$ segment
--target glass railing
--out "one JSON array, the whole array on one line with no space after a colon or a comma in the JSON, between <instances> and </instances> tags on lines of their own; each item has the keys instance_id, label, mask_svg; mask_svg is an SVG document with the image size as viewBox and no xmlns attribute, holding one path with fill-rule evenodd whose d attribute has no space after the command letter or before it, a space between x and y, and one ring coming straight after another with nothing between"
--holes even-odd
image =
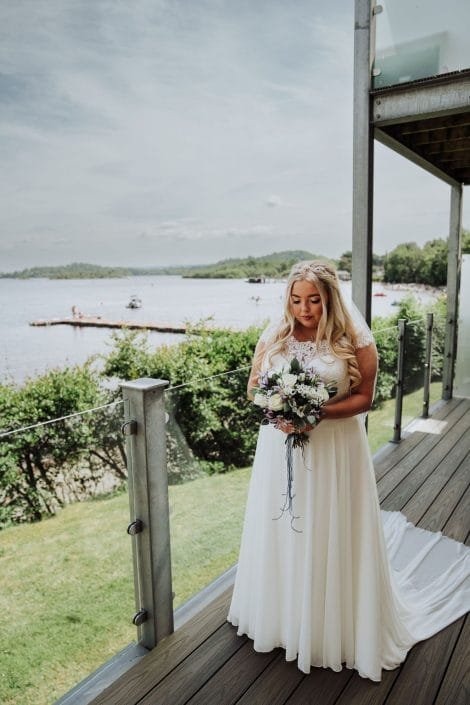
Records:
<instances>
[{"instance_id":1,"label":"glass railing","mask_svg":"<svg viewBox=\"0 0 470 705\"><path fill-rule=\"evenodd\" d=\"M387 0L381 4L383 10L375 16L376 26L376 44L373 86L377 88L408 82L468 68L470 67L470 44L468 40L468 28L470 24L470 4L465 0L453 0L443 3L439 0L423 0L411 3L406 0Z\"/></svg>"},{"instance_id":2,"label":"glass railing","mask_svg":"<svg viewBox=\"0 0 470 705\"><path fill-rule=\"evenodd\" d=\"M2 469L1 505L4 527L0 532L0 631L2 635L0 651L0 701L12 705L47 705L54 701L135 639L137 629L131 624L135 609L130 537L126 533L129 517L129 503L126 487L126 461L121 435L123 404L119 403L85 414L29 428L0 438L0 465Z\"/></svg>"},{"instance_id":3,"label":"glass railing","mask_svg":"<svg viewBox=\"0 0 470 705\"><path fill-rule=\"evenodd\" d=\"M384 445L389 442L393 434L395 408L394 400L389 398L390 390L394 386L395 376L395 363L398 340L398 331L396 326L391 325L387 319L381 319L380 323L374 327L374 336L376 341L379 359L379 374L376 385L376 401L368 416L368 437L370 450L373 454Z\"/></svg>"},{"instance_id":4,"label":"glass railing","mask_svg":"<svg viewBox=\"0 0 470 705\"><path fill-rule=\"evenodd\" d=\"M2 472L0 507L4 527L0 534L0 627L3 637L0 657L5 678L0 682L0 699L12 705L42 705L51 702L137 638L131 619L135 611L131 542L126 533L129 516L126 457L121 429L125 404L127 420L133 417L127 400L86 413L0 435L0 465ZM171 559L175 610L237 563L248 486L260 420L253 405L247 402L246 389L249 367L245 367L174 386L165 390L167 470L169 485ZM423 401L422 379L423 365L419 361L414 369L406 365L402 426L421 414ZM393 437L395 407L393 398L369 415L369 439L374 452ZM443 315L435 317L432 353L432 379L430 405L440 397L445 323ZM408 360L420 359L426 331L426 318L407 321ZM374 329L383 364L394 368L387 355L396 357L398 333L395 326ZM158 432L151 426L146 433Z\"/></svg>"},{"instance_id":5,"label":"glass railing","mask_svg":"<svg viewBox=\"0 0 470 705\"><path fill-rule=\"evenodd\" d=\"M250 471L259 424L251 404L247 403L246 390L249 369L242 369L212 378L167 390L165 394L165 405L168 416L167 427L167 464L169 483L170 521L172 572L175 610L237 562Z\"/></svg>"},{"instance_id":6,"label":"glass railing","mask_svg":"<svg viewBox=\"0 0 470 705\"><path fill-rule=\"evenodd\" d=\"M403 393L401 416L399 420L401 434L411 422L425 415L442 396L442 377L445 331L445 314L438 310L433 317L430 353L429 386L426 378L427 362L426 345L429 322L426 316L406 321L404 356ZM396 383L396 360L398 352L399 336L398 326L377 327L374 331L379 355L379 367L383 369L378 379L376 397L387 396L386 390ZM396 418L396 387L391 398L379 404L369 414L368 426L369 432L369 444L373 454L394 437ZM391 371L387 374L383 374L386 367ZM425 395L425 384L428 391Z\"/></svg>"},{"instance_id":7,"label":"glass railing","mask_svg":"<svg viewBox=\"0 0 470 705\"><path fill-rule=\"evenodd\" d=\"M426 318L407 323L407 344L405 348L405 355L409 358L422 360L413 366L408 366L404 379L404 392L401 425L403 430L412 422L422 417L427 417L429 410L442 396L442 374L445 319L434 314L431 341L431 360L429 372L429 392L426 396L424 386L427 382L426 375L426 348L427 326ZM419 359L414 355L418 349Z\"/></svg>"}]
</instances>

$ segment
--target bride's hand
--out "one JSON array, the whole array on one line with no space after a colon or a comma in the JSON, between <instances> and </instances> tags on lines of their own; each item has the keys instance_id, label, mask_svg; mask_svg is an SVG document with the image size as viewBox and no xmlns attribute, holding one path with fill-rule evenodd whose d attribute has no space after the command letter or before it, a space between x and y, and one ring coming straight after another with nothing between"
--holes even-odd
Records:
<instances>
[{"instance_id":1,"label":"bride's hand","mask_svg":"<svg viewBox=\"0 0 470 705\"><path fill-rule=\"evenodd\" d=\"M301 428L297 428L291 423L283 420L279 420L275 425L275 428L287 434L296 433L301 433L308 432L313 430L314 426L308 424Z\"/></svg>"}]
</instances>

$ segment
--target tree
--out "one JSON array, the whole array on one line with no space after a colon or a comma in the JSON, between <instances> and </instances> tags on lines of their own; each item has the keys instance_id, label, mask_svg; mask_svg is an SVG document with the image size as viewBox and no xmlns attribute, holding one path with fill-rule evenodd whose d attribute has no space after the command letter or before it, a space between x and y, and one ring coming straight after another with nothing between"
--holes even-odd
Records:
<instances>
[{"instance_id":1,"label":"tree","mask_svg":"<svg viewBox=\"0 0 470 705\"><path fill-rule=\"evenodd\" d=\"M389 282L416 282L418 277L422 262L422 252L416 243L412 242L399 245L386 256L384 262L384 281Z\"/></svg>"},{"instance_id":2,"label":"tree","mask_svg":"<svg viewBox=\"0 0 470 705\"><path fill-rule=\"evenodd\" d=\"M338 262L338 269L341 270L348 271L350 274L352 271L352 251L349 250L343 253L340 258Z\"/></svg>"},{"instance_id":3,"label":"tree","mask_svg":"<svg viewBox=\"0 0 470 705\"><path fill-rule=\"evenodd\" d=\"M470 254L470 231L464 230L462 230L462 253L465 254Z\"/></svg>"},{"instance_id":4,"label":"tree","mask_svg":"<svg viewBox=\"0 0 470 705\"><path fill-rule=\"evenodd\" d=\"M434 239L425 244L422 251L422 262L418 274L417 281L423 283L433 286L445 286L447 278L448 244L446 240L440 239Z\"/></svg>"}]
</instances>

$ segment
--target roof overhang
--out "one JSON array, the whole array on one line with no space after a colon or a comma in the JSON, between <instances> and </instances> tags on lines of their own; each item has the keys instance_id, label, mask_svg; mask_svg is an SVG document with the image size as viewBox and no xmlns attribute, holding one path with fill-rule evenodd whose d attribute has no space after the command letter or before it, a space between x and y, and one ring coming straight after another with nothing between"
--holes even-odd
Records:
<instances>
[{"instance_id":1,"label":"roof overhang","mask_svg":"<svg viewBox=\"0 0 470 705\"><path fill-rule=\"evenodd\" d=\"M470 184L470 70L466 70L371 91L371 113L376 139L451 185Z\"/></svg>"}]
</instances>

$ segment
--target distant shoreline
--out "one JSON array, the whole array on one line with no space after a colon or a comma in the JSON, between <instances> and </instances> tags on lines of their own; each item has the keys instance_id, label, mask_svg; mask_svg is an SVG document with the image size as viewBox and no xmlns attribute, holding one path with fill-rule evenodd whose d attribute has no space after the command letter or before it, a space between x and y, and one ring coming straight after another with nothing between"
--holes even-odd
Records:
<instances>
[{"instance_id":1,"label":"distant shoreline","mask_svg":"<svg viewBox=\"0 0 470 705\"><path fill-rule=\"evenodd\" d=\"M386 282L378 281L380 282L375 282L383 287L384 289L392 291L407 291L419 293L420 292L434 293L437 294L446 293L446 286L437 287L426 284L420 283L405 283L395 282L397 283Z\"/></svg>"},{"instance_id":2,"label":"distant shoreline","mask_svg":"<svg viewBox=\"0 0 470 705\"><path fill-rule=\"evenodd\" d=\"M49 281L91 281L121 279L130 279L136 277L142 278L159 276L178 277L185 279L204 281L212 281L216 280L223 281L247 281L246 277L226 277L222 276L218 277L210 276L204 277L200 276L191 276L180 273L161 272L159 273L133 273L125 275L99 276L92 276L88 277L82 276L77 277L19 276L0 274L0 279L20 281L29 281L33 279L41 279ZM436 287L426 284L414 282L385 282L381 280L374 280L373 284L382 288L387 291L408 291L418 293L426 292L438 295L446 293L446 286ZM281 282L286 280L285 276L273 277L271 276L266 278L267 283L276 281Z\"/></svg>"}]
</instances>

